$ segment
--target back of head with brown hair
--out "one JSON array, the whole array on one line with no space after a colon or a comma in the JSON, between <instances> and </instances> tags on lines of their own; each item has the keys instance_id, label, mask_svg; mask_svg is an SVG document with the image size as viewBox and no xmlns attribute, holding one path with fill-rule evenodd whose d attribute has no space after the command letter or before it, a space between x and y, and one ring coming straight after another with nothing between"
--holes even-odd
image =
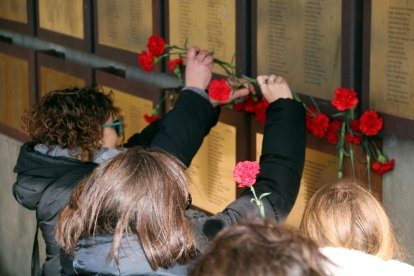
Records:
<instances>
[{"instance_id":1,"label":"back of head with brown hair","mask_svg":"<svg viewBox=\"0 0 414 276\"><path fill-rule=\"evenodd\" d=\"M94 151L101 147L102 132L101 125L105 123L109 116L120 117L120 112L118 108L114 107L110 94L105 94L92 88L78 88L74 87L49 92L41 99L40 103L35 105L22 116L22 127L31 137L33 141L50 146L56 145L66 149L78 159L82 161L91 161Z\"/></svg>"},{"instance_id":2,"label":"back of head with brown hair","mask_svg":"<svg viewBox=\"0 0 414 276\"><path fill-rule=\"evenodd\" d=\"M356 183L349 180L342 180L335 184L325 185L318 190L309 201L304 213L299 230L303 236L313 239L320 247L341 247L358 250L385 259L399 257L401 252L400 248L396 240L392 226L388 217L381 205L372 194Z\"/></svg>"},{"instance_id":3,"label":"back of head with brown hair","mask_svg":"<svg viewBox=\"0 0 414 276\"><path fill-rule=\"evenodd\" d=\"M190 275L192 276L213 275L217 276L232 275L250 275L254 276L275 275L305 276L308 275L325 275L325 265L330 263L319 251L317 246L312 241L298 235L294 232L270 221L254 220L245 222L238 225L230 226L221 231L214 239L209 249L199 256L191 270Z\"/></svg>"},{"instance_id":4,"label":"back of head with brown hair","mask_svg":"<svg viewBox=\"0 0 414 276\"><path fill-rule=\"evenodd\" d=\"M89 238L98 233L113 233L112 249L109 255L118 262L118 253L122 244L122 238L127 234L136 234L153 270L159 267L169 267L176 263L185 263L195 254L196 250L195 238L189 221L185 213L185 209L188 196L187 185L188 178L185 172L185 167L174 157L159 150L147 150L140 148L133 148L115 157L109 162L102 164L95 169L93 173L78 185L61 214L56 227L56 238L58 243L67 254L72 255L79 238Z\"/></svg>"}]
</instances>

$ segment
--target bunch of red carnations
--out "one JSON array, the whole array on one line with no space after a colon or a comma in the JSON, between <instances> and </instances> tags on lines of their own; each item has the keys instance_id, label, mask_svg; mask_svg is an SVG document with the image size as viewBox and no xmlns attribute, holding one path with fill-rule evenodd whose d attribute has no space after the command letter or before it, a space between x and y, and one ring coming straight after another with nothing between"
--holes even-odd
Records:
<instances>
[{"instance_id":1,"label":"bunch of red carnations","mask_svg":"<svg viewBox=\"0 0 414 276\"><path fill-rule=\"evenodd\" d=\"M337 150L339 158L338 173L338 178L342 178L343 174L343 160L345 156L350 156L353 174L355 173L354 164L355 159L353 149L353 145L359 145L364 149L367 169L368 173L368 182L370 182L370 169L379 174L383 174L393 169L395 161L394 159L390 159L377 147L376 140L383 126L383 119L374 110L367 110L357 119L355 113L358 102L357 94L354 90L345 88L336 89L334 97L331 102L338 112L330 116L335 119L331 119L325 114L321 113L317 107L308 107L306 113L306 129L317 137L326 138L329 143L337 146ZM348 143L348 147L346 149L346 143Z\"/></svg>"},{"instance_id":2,"label":"bunch of red carnations","mask_svg":"<svg viewBox=\"0 0 414 276\"><path fill-rule=\"evenodd\" d=\"M355 178L355 159L352 145L360 145L365 151L365 160L368 173L368 182L370 186L370 170L382 175L394 168L395 160L389 158L378 148L376 141L383 126L383 119L373 110L366 111L357 119L355 110L358 103L357 93L353 89L337 88L334 98L331 102L338 112L329 117L321 112L318 106L312 107L306 107L306 129L317 137L326 138L329 143L336 145L339 159L338 172L338 178L342 178L344 157L350 157L353 175ZM151 72L154 64L158 62L163 58L169 58L167 63L169 71L175 73L182 83L181 70L188 48L174 45L167 45L162 37L153 34L148 40L147 45L148 51L142 51L138 57L139 64L147 73ZM246 76L242 76L244 82L240 81L234 65L214 58L214 62L224 69L226 77L211 81L208 88L209 97L220 102L226 102L234 90L248 83L257 83L255 79ZM260 99L254 95L250 95L230 105L237 111L254 113L257 120L264 124L266 120L266 110L269 104L265 99ZM145 119L150 122L159 118L157 106ZM297 94L293 93L296 100L301 101Z\"/></svg>"},{"instance_id":3,"label":"bunch of red carnations","mask_svg":"<svg viewBox=\"0 0 414 276\"><path fill-rule=\"evenodd\" d=\"M147 50L143 50L138 56L138 62L141 68L149 74L153 69L155 64L165 58L169 59L167 62L168 70L173 73L179 78L181 85L183 84L182 73L182 66L186 57L187 50L188 50L186 46L180 47L176 45L170 45L166 44L165 39L157 35L152 35L147 42ZM237 75L235 66L230 63L225 62L218 59L214 58L214 63L221 67L225 71L226 76L221 78L212 80L209 85L208 90L208 94L210 98L219 102L227 102L235 89L239 88L247 83L253 83L257 81L254 79L248 78L242 83ZM268 105L267 101L263 99L259 99L252 95L250 95L244 99L240 100L235 104L233 103L229 105L239 111L251 112L255 113L258 120L264 124L265 120L265 111ZM159 113L158 109L153 109L151 114L145 114L145 119L148 123L159 118Z\"/></svg>"}]
</instances>

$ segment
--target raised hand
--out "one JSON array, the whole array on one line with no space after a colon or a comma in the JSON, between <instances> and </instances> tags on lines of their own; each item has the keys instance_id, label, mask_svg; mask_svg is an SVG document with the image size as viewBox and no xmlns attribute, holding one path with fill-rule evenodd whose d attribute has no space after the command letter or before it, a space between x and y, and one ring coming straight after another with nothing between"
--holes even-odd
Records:
<instances>
[{"instance_id":1,"label":"raised hand","mask_svg":"<svg viewBox=\"0 0 414 276\"><path fill-rule=\"evenodd\" d=\"M210 52L205 50L201 50L197 47L191 47L187 53L187 60L185 74L185 86L190 87L195 87L204 90L206 89L211 79L212 75L213 61L213 57Z\"/></svg>"},{"instance_id":2,"label":"raised hand","mask_svg":"<svg viewBox=\"0 0 414 276\"><path fill-rule=\"evenodd\" d=\"M273 74L269 75L261 75L257 77L257 81L259 85L263 95L268 102L271 103L281 98L287 98L292 99L292 93L288 84L286 80L281 76L277 76Z\"/></svg>"}]
</instances>

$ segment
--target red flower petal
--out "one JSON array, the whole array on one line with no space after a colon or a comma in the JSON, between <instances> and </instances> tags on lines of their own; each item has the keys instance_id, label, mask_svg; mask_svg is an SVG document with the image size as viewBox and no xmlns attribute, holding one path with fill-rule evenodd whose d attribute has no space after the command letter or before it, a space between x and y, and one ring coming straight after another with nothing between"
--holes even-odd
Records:
<instances>
[{"instance_id":1,"label":"red flower petal","mask_svg":"<svg viewBox=\"0 0 414 276\"><path fill-rule=\"evenodd\" d=\"M391 170L393 170L395 164L395 160L393 159L388 162L379 162L377 161L373 162L371 167L373 171L381 175Z\"/></svg>"},{"instance_id":2,"label":"red flower petal","mask_svg":"<svg viewBox=\"0 0 414 276\"><path fill-rule=\"evenodd\" d=\"M144 70L148 73L152 71L154 58L153 56L150 52L142 51L140 55L139 53L138 60L139 64L143 70Z\"/></svg>"},{"instance_id":3,"label":"red flower petal","mask_svg":"<svg viewBox=\"0 0 414 276\"><path fill-rule=\"evenodd\" d=\"M337 144L339 139L338 132L341 126L341 122L338 120L333 120L329 125L326 135L326 137L329 143L335 145Z\"/></svg>"},{"instance_id":4,"label":"red flower petal","mask_svg":"<svg viewBox=\"0 0 414 276\"><path fill-rule=\"evenodd\" d=\"M338 109L336 110L343 111L349 109L356 108L354 107L358 104L358 100L356 92L353 90L345 88L338 88L335 92L335 97L332 101L332 104Z\"/></svg>"},{"instance_id":5,"label":"red flower petal","mask_svg":"<svg viewBox=\"0 0 414 276\"><path fill-rule=\"evenodd\" d=\"M221 78L223 79L219 79L211 81L209 87L208 94L211 99L216 100L220 102L224 102L228 100L230 96L230 94L232 90L230 86L228 84L226 78Z\"/></svg>"},{"instance_id":6,"label":"red flower petal","mask_svg":"<svg viewBox=\"0 0 414 276\"><path fill-rule=\"evenodd\" d=\"M162 55L165 49L165 40L161 37L155 34L148 39L147 46L149 51L154 57L158 57Z\"/></svg>"},{"instance_id":7,"label":"red flower petal","mask_svg":"<svg viewBox=\"0 0 414 276\"><path fill-rule=\"evenodd\" d=\"M157 115L154 115L144 114L144 118L147 123L151 123L156 121L160 119L161 117Z\"/></svg>"},{"instance_id":8,"label":"red flower petal","mask_svg":"<svg viewBox=\"0 0 414 276\"><path fill-rule=\"evenodd\" d=\"M238 162L237 164L233 171L233 176L234 180L238 183L238 187L242 188L245 187L249 187L254 185L256 181L256 176L259 172L260 171L260 167L258 163L256 162L248 161Z\"/></svg>"},{"instance_id":9,"label":"red flower petal","mask_svg":"<svg viewBox=\"0 0 414 276\"><path fill-rule=\"evenodd\" d=\"M168 68L170 72L174 72L175 68L183 63L183 59L181 58L176 58L178 59L173 59L168 61L167 64L168 62Z\"/></svg>"},{"instance_id":10,"label":"red flower petal","mask_svg":"<svg viewBox=\"0 0 414 276\"><path fill-rule=\"evenodd\" d=\"M372 136L378 134L378 132L382 129L383 123L383 118L380 118L376 112L374 111L367 111L361 116L360 120L360 124L359 127L361 132L368 136Z\"/></svg>"}]
</instances>

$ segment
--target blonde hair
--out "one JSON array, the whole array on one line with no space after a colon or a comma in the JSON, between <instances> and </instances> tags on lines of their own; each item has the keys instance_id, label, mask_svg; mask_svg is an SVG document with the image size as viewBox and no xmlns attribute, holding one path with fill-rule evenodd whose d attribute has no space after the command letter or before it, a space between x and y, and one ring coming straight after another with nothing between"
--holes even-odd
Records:
<instances>
[{"instance_id":1,"label":"blonde hair","mask_svg":"<svg viewBox=\"0 0 414 276\"><path fill-rule=\"evenodd\" d=\"M368 254L374 255L386 260L402 256L402 251L395 237L392 225L384 209L375 197L362 187L356 183L349 180L342 180L335 184L321 187L310 200L305 210L299 229L302 235L312 239L321 247L342 247L362 251Z\"/></svg>"}]
</instances>

